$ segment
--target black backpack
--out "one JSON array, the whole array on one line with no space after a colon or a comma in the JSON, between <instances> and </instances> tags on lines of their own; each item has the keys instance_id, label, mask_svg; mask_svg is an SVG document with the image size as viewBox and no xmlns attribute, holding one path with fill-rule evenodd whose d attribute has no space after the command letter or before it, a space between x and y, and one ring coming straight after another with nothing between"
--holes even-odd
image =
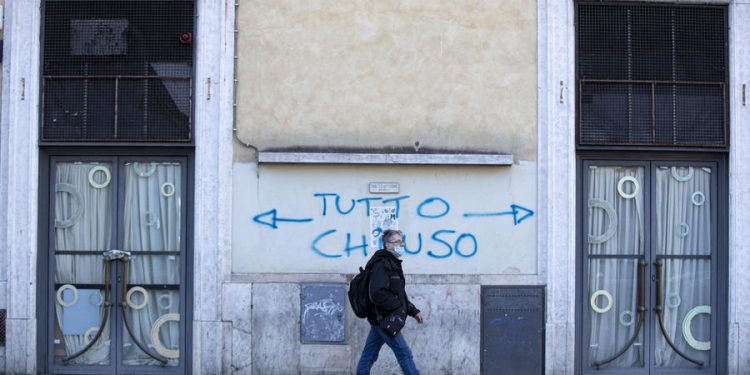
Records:
<instances>
[{"instance_id":1,"label":"black backpack","mask_svg":"<svg viewBox=\"0 0 750 375\"><path fill-rule=\"evenodd\" d=\"M369 262L365 268L359 267L359 272L351 281L349 285L348 298L353 311L356 316L360 318L366 318L373 307L369 294L369 284L371 269L374 262L371 265Z\"/></svg>"}]
</instances>

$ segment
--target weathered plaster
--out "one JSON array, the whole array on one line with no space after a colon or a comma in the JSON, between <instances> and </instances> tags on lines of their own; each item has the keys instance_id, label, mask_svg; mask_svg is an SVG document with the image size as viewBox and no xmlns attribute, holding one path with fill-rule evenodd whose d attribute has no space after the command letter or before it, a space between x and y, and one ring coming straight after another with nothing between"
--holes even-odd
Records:
<instances>
[{"instance_id":1,"label":"weathered plaster","mask_svg":"<svg viewBox=\"0 0 750 375\"><path fill-rule=\"evenodd\" d=\"M252 314L252 361L254 372L261 373L288 374L299 372L300 367L300 331L299 322L300 300L300 289L298 284L254 284L252 294L253 305Z\"/></svg>"},{"instance_id":2,"label":"weathered plaster","mask_svg":"<svg viewBox=\"0 0 750 375\"><path fill-rule=\"evenodd\" d=\"M301 345L300 350L300 371L302 374L339 375L347 375L353 373L350 369L349 363L356 350L348 345Z\"/></svg>"},{"instance_id":3,"label":"weathered plaster","mask_svg":"<svg viewBox=\"0 0 750 375\"><path fill-rule=\"evenodd\" d=\"M248 283L226 283L223 285L222 306L222 321L230 323L230 334L225 337L225 350L229 352L228 358L224 361L225 373L234 374L250 374L252 362L252 284Z\"/></svg>"},{"instance_id":4,"label":"weathered plaster","mask_svg":"<svg viewBox=\"0 0 750 375\"><path fill-rule=\"evenodd\" d=\"M420 325L410 317L402 333L411 347L415 362L423 374L479 374L480 356L480 285L409 285L407 291L411 300L421 311L426 323ZM352 369L355 370L370 327L366 321L354 318L351 341L352 349ZM373 373L382 374L400 373L395 357L390 349L384 346L377 361L372 369Z\"/></svg>"},{"instance_id":5,"label":"weathered plaster","mask_svg":"<svg viewBox=\"0 0 750 375\"><path fill-rule=\"evenodd\" d=\"M348 340L343 344L321 345L301 344L299 332L300 290L298 283L272 283L238 284L225 285L225 298L236 298L236 306L232 307L229 301L223 306L228 312L224 319L233 319L232 360L230 374L262 373L347 374L354 372L369 329L368 321L356 318L347 308ZM407 291L412 301L422 312L426 322L420 326L414 319L409 319L403 333L410 345L416 362L422 373L429 374L447 373L454 374L479 374L480 342L480 285L433 284L429 285L408 285ZM372 373L387 374L400 371L391 350L384 346ZM450 338L450 340L435 340L436 337ZM252 299L252 308L248 303L248 298ZM252 332L247 331L252 325Z\"/></svg>"},{"instance_id":6,"label":"weathered plaster","mask_svg":"<svg viewBox=\"0 0 750 375\"><path fill-rule=\"evenodd\" d=\"M423 147L434 149L466 149L514 154L523 161L536 158L536 35L536 2L521 0L488 2L439 0L407 2L393 1L360 2L340 1L274 1L241 2L238 13L238 137L260 149L295 146L384 148L389 147L414 147L416 141Z\"/></svg>"}]
</instances>

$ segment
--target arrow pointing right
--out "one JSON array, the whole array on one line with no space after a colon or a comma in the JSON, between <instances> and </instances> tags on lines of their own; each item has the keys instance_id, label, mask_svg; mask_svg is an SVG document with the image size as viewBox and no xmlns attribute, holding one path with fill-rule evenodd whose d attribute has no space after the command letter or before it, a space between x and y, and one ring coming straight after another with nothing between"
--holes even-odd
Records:
<instances>
[{"instance_id":1,"label":"arrow pointing right","mask_svg":"<svg viewBox=\"0 0 750 375\"><path fill-rule=\"evenodd\" d=\"M519 205L511 204L510 211L497 212L479 213L464 213L463 216L466 217L483 217L496 216L513 215L514 225L517 225L525 220L530 217L534 215L534 211Z\"/></svg>"}]
</instances>

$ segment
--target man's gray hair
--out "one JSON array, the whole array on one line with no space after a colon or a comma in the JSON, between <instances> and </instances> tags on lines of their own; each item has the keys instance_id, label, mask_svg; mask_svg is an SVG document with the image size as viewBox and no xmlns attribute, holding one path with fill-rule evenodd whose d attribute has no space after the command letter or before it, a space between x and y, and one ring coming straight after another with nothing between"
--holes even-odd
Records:
<instances>
[{"instance_id":1,"label":"man's gray hair","mask_svg":"<svg viewBox=\"0 0 750 375\"><path fill-rule=\"evenodd\" d=\"M388 229L383 232L382 236L383 244L387 243L385 242L390 242L395 235L399 235L403 236L402 232L399 230Z\"/></svg>"}]
</instances>

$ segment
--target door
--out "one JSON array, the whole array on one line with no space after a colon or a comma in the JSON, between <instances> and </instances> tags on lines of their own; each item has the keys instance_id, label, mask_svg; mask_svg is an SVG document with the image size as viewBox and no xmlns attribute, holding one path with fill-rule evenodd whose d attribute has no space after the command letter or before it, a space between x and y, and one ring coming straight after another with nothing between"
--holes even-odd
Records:
<instances>
[{"instance_id":1,"label":"door","mask_svg":"<svg viewBox=\"0 0 750 375\"><path fill-rule=\"evenodd\" d=\"M52 157L50 168L50 214L48 304L48 368L55 374L77 373L115 374L185 373L185 314L186 162L186 158L142 157L114 157Z\"/></svg>"},{"instance_id":2,"label":"door","mask_svg":"<svg viewBox=\"0 0 750 375\"><path fill-rule=\"evenodd\" d=\"M703 162L643 161L639 162L585 161L583 165L583 244L582 343L583 373L639 374L717 374L716 339L718 330L717 307L717 255L726 249L718 249L717 232L717 163Z\"/></svg>"}]
</instances>

